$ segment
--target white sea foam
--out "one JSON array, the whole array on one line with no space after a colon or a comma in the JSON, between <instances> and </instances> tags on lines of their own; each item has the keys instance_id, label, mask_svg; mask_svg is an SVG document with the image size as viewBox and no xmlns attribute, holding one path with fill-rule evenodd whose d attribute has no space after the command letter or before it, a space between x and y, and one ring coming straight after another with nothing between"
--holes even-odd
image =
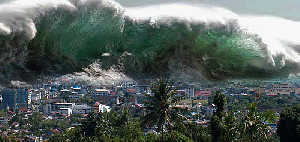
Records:
<instances>
[{"instance_id":1,"label":"white sea foam","mask_svg":"<svg viewBox=\"0 0 300 142\"><path fill-rule=\"evenodd\" d=\"M170 18L175 18L181 21L189 23L202 22L209 24L210 23L218 23L225 24L230 21L237 21L241 28L250 33L255 34L262 38L262 41L267 45L267 49L271 55L271 56L275 57L282 56L281 62L281 66L285 66L285 61L287 60L295 62L300 63L300 56L296 49L290 47L289 45L300 45L300 22L298 22L277 17L267 16L260 16L238 15L226 9L218 7L206 6L194 6L179 4L163 4L161 5L157 5L142 7L135 7L126 9L125 14L133 19L138 22L141 21L150 20L151 24L160 23L167 23ZM273 58L271 58L271 62L275 67L275 62Z\"/></svg>"},{"instance_id":2,"label":"white sea foam","mask_svg":"<svg viewBox=\"0 0 300 142\"><path fill-rule=\"evenodd\" d=\"M25 0L17 0L0 5L0 34L8 35L9 34L22 34L26 35L26 38L30 39L34 38L34 37L36 33L36 27L34 21L43 16L47 13L57 9L59 8L74 9L75 7L67 0L29 0L31 1Z\"/></svg>"},{"instance_id":3,"label":"white sea foam","mask_svg":"<svg viewBox=\"0 0 300 142\"><path fill-rule=\"evenodd\" d=\"M283 60L288 60L295 61L299 63L300 63L300 56L298 52L293 48L288 45L300 45L300 22L292 21L277 17L263 16L260 17L256 16L241 16L239 21L240 25L247 30L252 33L258 34L261 38L262 36L262 41L268 45L268 49L271 54L271 55L276 56L285 55Z\"/></svg>"},{"instance_id":4,"label":"white sea foam","mask_svg":"<svg viewBox=\"0 0 300 142\"><path fill-rule=\"evenodd\" d=\"M299 48L300 42L300 22L288 20L282 18L266 16L259 16L239 15L224 8L209 6L194 6L182 4L165 4L142 7L128 8L124 8L117 3L111 0L29 0L17 0L0 5L0 34L4 35L19 34L24 34L29 40L35 37L37 30L35 24L36 19L44 16L49 12L62 8L72 10L76 9L77 6L99 4L98 6L110 7L118 10L121 12L125 11L124 15L138 22L141 21L150 20L150 24L155 24L173 22L171 19L175 19L179 22L192 23L216 23L225 24L230 21L234 20L238 22L242 29L252 33L257 34L261 37L263 42L267 44L267 49L272 57L272 64L275 64L274 57L282 56L282 66L284 66L286 60L292 61L300 64L300 59L299 50L294 48Z\"/></svg>"}]
</instances>

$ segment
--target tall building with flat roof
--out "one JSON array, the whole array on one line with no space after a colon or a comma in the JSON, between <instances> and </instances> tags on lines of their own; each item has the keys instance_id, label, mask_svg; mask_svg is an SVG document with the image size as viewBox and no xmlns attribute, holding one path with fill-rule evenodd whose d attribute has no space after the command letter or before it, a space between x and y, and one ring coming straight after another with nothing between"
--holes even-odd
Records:
<instances>
[{"instance_id":1,"label":"tall building with flat roof","mask_svg":"<svg viewBox=\"0 0 300 142\"><path fill-rule=\"evenodd\" d=\"M25 89L5 89L3 90L2 91L2 96L3 100L2 104L2 108L6 109L6 108L14 110L19 109L27 109L27 90Z\"/></svg>"}]
</instances>

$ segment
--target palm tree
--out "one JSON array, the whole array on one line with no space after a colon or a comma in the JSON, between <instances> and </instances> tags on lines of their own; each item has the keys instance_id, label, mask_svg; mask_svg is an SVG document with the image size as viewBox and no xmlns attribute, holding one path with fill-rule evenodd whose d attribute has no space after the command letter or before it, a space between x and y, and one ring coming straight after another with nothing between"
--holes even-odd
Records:
<instances>
[{"instance_id":1,"label":"palm tree","mask_svg":"<svg viewBox=\"0 0 300 142\"><path fill-rule=\"evenodd\" d=\"M153 85L152 83L151 91L151 95L147 95L148 99L145 103L146 115L144 116L142 124L145 126L145 125L152 126L156 124L157 125L161 128L162 140L163 142L163 133L164 125L167 125L172 131L172 124L176 123L181 125L183 121L181 120L185 119L185 117L177 113L176 108L174 105L178 102L179 98L176 94L176 92L177 88L173 89L172 86L171 80L163 79L157 79L157 80Z\"/></svg>"},{"instance_id":2,"label":"palm tree","mask_svg":"<svg viewBox=\"0 0 300 142\"><path fill-rule=\"evenodd\" d=\"M240 126L240 136L242 141L248 141L246 140L253 141L265 141L268 139L267 135L268 131L267 126L265 123L266 121L270 122L274 122L275 118L274 112L271 110L267 110L266 112L262 113L257 111L257 103L251 103L249 107L249 112L245 114L244 115L241 121Z\"/></svg>"}]
</instances>

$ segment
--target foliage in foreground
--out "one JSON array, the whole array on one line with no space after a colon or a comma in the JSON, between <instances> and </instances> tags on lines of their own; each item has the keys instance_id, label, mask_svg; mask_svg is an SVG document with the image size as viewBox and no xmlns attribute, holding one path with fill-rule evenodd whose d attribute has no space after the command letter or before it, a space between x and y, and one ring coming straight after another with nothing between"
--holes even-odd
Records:
<instances>
[{"instance_id":1,"label":"foliage in foreground","mask_svg":"<svg viewBox=\"0 0 300 142\"><path fill-rule=\"evenodd\" d=\"M277 132L280 138L280 140L281 142L300 141L300 105L295 106L295 107L288 109L285 110L280 113L280 118Z\"/></svg>"},{"instance_id":2,"label":"foliage in foreground","mask_svg":"<svg viewBox=\"0 0 300 142\"><path fill-rule=\"evenodd\" d=\"M144 134L140 126L139 120L131 117L126 109L120 114L115 112L105 113L91 113L86 120L83 121L81 126L76 127L69 130L61 134L56 134L52 136L49 140L55 142L72 141L76 142L99 141L107 142L108 141L122 141L126 142L139 141L159 141L160 136L154 133ZM191 139L184 135L176 131L174 133L177 140L184 141L191 141ZM165 137L165 141L174 141L174 139L169 132Z\"/></svg>"}]
</instances>

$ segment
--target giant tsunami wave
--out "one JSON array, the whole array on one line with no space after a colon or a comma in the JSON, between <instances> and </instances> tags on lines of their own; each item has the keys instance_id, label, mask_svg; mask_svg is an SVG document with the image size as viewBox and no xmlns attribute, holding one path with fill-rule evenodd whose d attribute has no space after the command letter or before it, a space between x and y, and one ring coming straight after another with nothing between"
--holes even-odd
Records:
<instances>
[{"instance_id":1,"label":"giant tsunami wave","mask_svg":"<svg viewBox=\"0 0 300 142\"><path fill-rule=\"evenodd\" d=\"M271 17L240 16L228 10L222 8L209 6L195 7L188 5L171 4L132 8L124 8L114 1L108 0L36 0L31 1L19 0L10 1L0 5L0 77L2 82L17 79L25 80L41 74L65 74L81 70L96 61L104 69L115 68L129 76L139 78L139 77L162 76L176 77L187 76L194 78L214 80L233 78L261 78L284 77L290 74L298 74L300 58L299 54L300 36L300 23L279 18Z\"/></svg>"}]
</instances>

